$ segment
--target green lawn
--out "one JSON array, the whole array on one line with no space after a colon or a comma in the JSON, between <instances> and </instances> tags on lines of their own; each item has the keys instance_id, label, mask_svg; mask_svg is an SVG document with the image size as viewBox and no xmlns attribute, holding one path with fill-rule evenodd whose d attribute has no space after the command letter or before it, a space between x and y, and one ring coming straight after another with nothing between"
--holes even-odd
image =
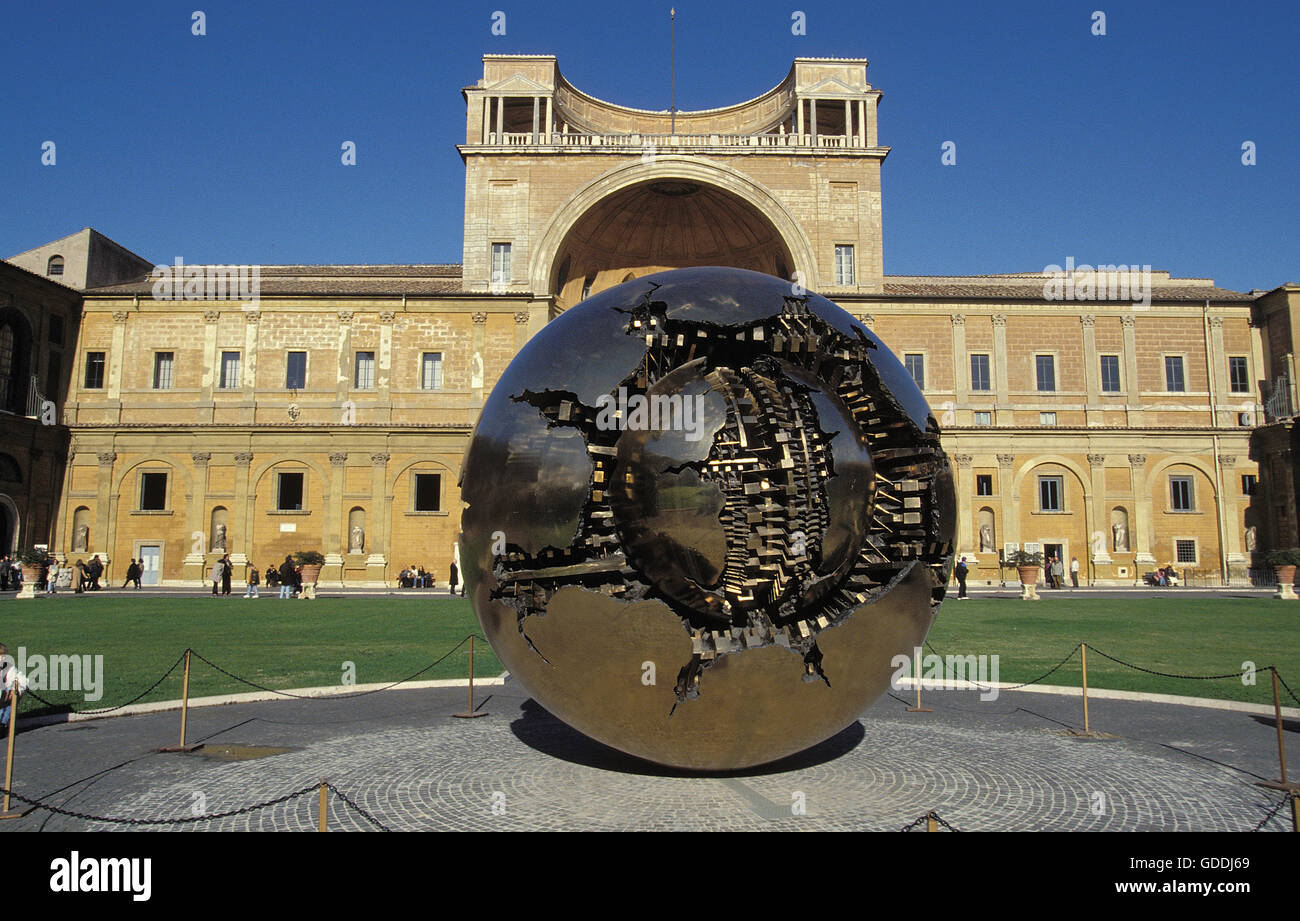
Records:
<instances>
[{"instance_id":1,"label":"green lawn","mask_svg":"<svg viewBox=\"0 0 1300 921\"><path fill-rule=\"evenodd\" d=\"M247 600L237 597L159 595L69 596L3 602L0 637L16 660L20 645L31 655L103 655L104 688L101 701L87 703L77 691L36 691L55 703L71 703L76 711L121 704L152 685L189 647L226 670L271 689L340 685L345 661L355 662L355 684L394 681L411 676L448 652L471 633L482 634L468 600L446 596L321 598L314 601ZM192 660L191 697L256 690L224 676L198 660ZM417 679L464 677L468 674L468 644ZM480 677L497 676L503 670L487 643L475 640L475 674ZM181 694L181 668L142 701L177 699ZM21 712L42 713L50 710L30 696L24 699Z\"/></svg>"},{"instance_id":2,"label":"green lawn","mask_svg":"<svg viewBox=\"0 0 1300 921\"><path fill-rule=\"evenodd\" d=\"M1269 599L1181 599L1174 597L1046 598L1038 602L974 598L959 602L950 594L931 631L928 642L942 655L999 654L1001 682L1024 682L1038 677L1065 657L1077 643L1087 642L1089 686L1106 688L1271 703L1271 675L1261 674L1252 688L1235 679L1210 681L1163 678L1121 667L1093 651L1097 650L1150 670L1183 675L1216 675L1240 672L1244 661L1253 661L1258 669L1275 664L1282 678L1300 695L1300 604ZM1055 685L1080 685L1080 659L1077 652L1072 660L1042 683ZM1283 706L1298 706L1282 689Z\"/></svg>"},{"instance_id":3,"label":"green lawn","mask_svg":"<svg viewBox=\"0 0 1300 921\"><path fill-rule=\"evenodd\" d=\"M424 668L479 628L467 600L445 596L323 598L314 602L215 598L196 595L64 596L30 602L4 601L0 638L16 658L21 645L29 655L104 655L104 690L99 702L85 702L77 691L37 691L49 700L83 710L121 704L150 686L189 647L228 670L266 687L279 689L340 684L344 661L355 662L357 684L398 681ZM1163 597L1048 599L1036 603L985 599L945 602L929 638L934 650L945 655L998 654L1002 682L1029 681L1059 662L1078 642L1149 669L1182 674L1238 673L1246 659L1261 667L1276 663L1284 679L1300 694L1300 605L1262 599L1193 600ZM1252 688L1238 680L1192 681L1151 676L1116 665L1094 652L1089 655L1089 686L1271 703L1267 673ZM190 694L200 696L253 690L195 660ZM467 646L418 678L464 677L469 667ZM483 677L499 675L501 666L485 643L477 642L475 672ZM144 700L178 699L182 685L179 668ZM1076 686L1080 679L1078 655L1043 683ZM49 710L29 695L22 710L35 714Z\"/></svg>"}]
</instances>

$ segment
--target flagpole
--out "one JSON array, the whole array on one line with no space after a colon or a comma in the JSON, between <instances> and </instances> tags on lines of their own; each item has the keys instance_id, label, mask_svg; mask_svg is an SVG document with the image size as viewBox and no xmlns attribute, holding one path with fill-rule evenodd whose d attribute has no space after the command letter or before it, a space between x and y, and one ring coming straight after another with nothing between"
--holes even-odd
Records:
<instances>
[{"instance_id":1,"label":"flagpole","mask_svg":"<svg viewBox=\"0 0 1300 921\"><path fill-rule=\"evenodd\" d=\"M670 41L671 45L670 64L671 102L670 109L670 134L675 135L675 17L675 8L670 8Z\"/></svg>"}]
</instances>

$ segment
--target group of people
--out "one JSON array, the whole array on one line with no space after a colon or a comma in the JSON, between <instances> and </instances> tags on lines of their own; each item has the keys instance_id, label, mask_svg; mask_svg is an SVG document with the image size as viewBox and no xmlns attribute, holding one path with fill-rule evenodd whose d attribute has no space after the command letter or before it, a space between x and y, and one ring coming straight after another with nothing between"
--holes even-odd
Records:
<instances>
[{"instance_id":1,"label":"group of people","mask_svg":"<svg viewBox=\"0 0 1300 921\"><path fill-rule=\"evenodd\" d=\"M104 574L104 564L96 554L89 563L79 559L67 567L70 571L67 587L75 593L100 590L100 580ZM45 588L48 595L56 595L63 569L57 561L51 558L46 571ZM136 581L138 586L138 573Z\"/></svg>"},{"instance_id":2,"label":"group of people","mask_svg":"<svg viewBox=\"0 0 1300 921\"><path fill-rule=\"evenodd\" d=\"M1167 565L1145 575L1145 580L1147 584L1155 587L1167 587L1177 585L1180 576L1173 563L1171 562Z\"/></svg>"},{"instance_id":3,"label":"group of people","mask_svg":"<svg viewBox=\"0 0 1300 921\"><path fill-rule=\"evenodd\" d=\"M1050 556L1044 566L1044 577L1048 588L1059 589L1064 587L1065 566L1061 557ZM1073 557L1069 566L1069 574L1073 588L1079 588L1078 580L1080 567L1077 557Z\"/></svg>"},{"instance_id":4,"label":"group of people","mask_svg":"<svg viewBox=\"0 0 1300 921\"><path fill-rule=\"evenodd\" d=\"M435 579L432 573L426 571L423 566L412 564L399 573L397 583L399 588L433 588L435 584ZM458 565L454 561L450 564L449 573L449 593L453 595L459 594L464 597L464 589L460 581Z\"/></svg>"},{"instance_id":5,"label":"group of people","mask_svg":"<svg viewBox=\"0 0 1300 921\"><path fill-rule=\"evenodd\" d=\"M297 598L301 592L303 584L301 567L294 563L292 556L287 555L283 563L278 566L272 564L265 567L265 575L267 588L279 588L279 598ZM234 565L228 555L224 555L211 567L210 578L212 585L212 594L226 596L231 595L231 585ZM250 565L247 569L245 579L246 589L242 597L255 599L260 597L259 591L263 574L257 567Z\"/></svg>"}]
</instances>

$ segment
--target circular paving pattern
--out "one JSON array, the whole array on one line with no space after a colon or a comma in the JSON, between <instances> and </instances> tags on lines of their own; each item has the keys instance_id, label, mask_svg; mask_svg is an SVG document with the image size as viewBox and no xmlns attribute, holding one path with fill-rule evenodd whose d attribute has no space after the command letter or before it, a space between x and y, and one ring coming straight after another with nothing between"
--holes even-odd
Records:
<instances>
[{"instance_id":1,"label":"circular paving pattern","mask_svg":"<svg viewBox=\"0 0 1300 921\"><path fill-rule=\"evenodd\" d=\"M200 806L212 814L275 798L319 782L322 776L391 830L896 830L932 809L959 830L1206 830L1249 831L1276 799L1225 768L1180 757L1154 745L1128 740L1084 740L1043 729L978 730L908 721L905 717L869 716L810 752L760 771L726 776L694 777L657 768L590 742L530 702L515 714L504 712L476 720L441 719L425 728L390 728L243 762L212 759L155 760L124 794L87 788L67 807L100 815L143 818L188 817ZM289 802L242 815L164 828L192 830L315 830L317 797L314 791ZM331 829L368 830L373 826L335 797L331 797ZM126 826L56 817L46 828L120 829Z\"/></svg>"}]
</instances>

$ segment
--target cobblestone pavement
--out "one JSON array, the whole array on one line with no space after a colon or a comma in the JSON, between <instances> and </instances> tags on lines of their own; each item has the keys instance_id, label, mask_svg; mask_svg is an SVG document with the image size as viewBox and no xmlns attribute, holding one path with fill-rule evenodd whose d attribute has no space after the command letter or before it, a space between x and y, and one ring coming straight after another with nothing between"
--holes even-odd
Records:
<instances>
[{"instance_id":1,"label":"cobblestone pavement","mask_svg":"<svg viewBox=\"0 0 1300 921\"><path fill-rule=\"evenodd\" d=\"M889 694L846 731L812 750L764 769L725 776L691 776L656 768L585 739L507 684L484 701L485 719L452 719L465 705L464 690L450 689L393 691L348 701L282 701L201 709L190 713L190 738L207 746L194 754L158 754L153 747L175 743L179 715L173 712L44 727L19 734L15 790L65 809L113 818L184 818L233 810L328 781L390 829L401 830L897 830L932 809L959 830L1250 830L1280 797L1252 783L1276 776L1276 735L1268 720L1248 714L1125 701L1094 701L1092 722L1116 737L1084 740L1065 731L1077 718L1078 700L1011 691L985 703L973 692L933 692L926 697L934 713L908 714L903 700ZM287 803L234 816L155 828L190 830L315 830L317 796L314 790ZM40 809L1 830L121 829L128 826L64 817ZM331 796L331 829L373 829L362 816ZM1290 819L1285 809L1265 827L1283 831Z\"/></svg>"}]
</instances>

